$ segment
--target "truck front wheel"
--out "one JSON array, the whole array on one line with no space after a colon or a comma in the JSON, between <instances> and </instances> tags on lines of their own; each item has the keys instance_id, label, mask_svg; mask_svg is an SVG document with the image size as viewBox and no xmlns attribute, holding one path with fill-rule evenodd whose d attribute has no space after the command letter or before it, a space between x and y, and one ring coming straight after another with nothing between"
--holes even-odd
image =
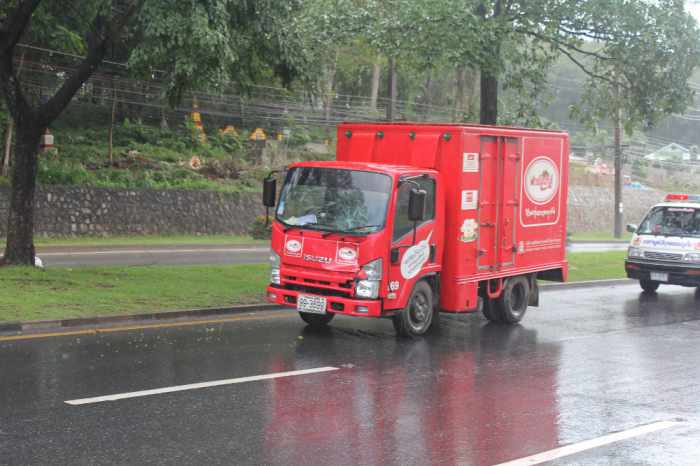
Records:
<instances>
[{"instance_id":1,"label":"truck front wheel","mask_svg":"<svg viewBox=\"0 0 700 466\"><path fill-rule=\"evenodd\" d=\"M521 321L528 307L530 290L528 279L522 276L508 278L500 296L499 296L495 302L496 311L502 322L512 324L517 323Z\"/></svg>"},{"instance_id":2,"label":"truck front wheel","mask_svg":"<svg viewBox=\"0 0 700 466\"><path fill-rule=\"evenodd\" d=\"M660 283L658 282L645 279L641 279L640 281L640 285L644 292L650 294L656 292L660 285Z\"/></svg>"},{"instance_id":3,"label":"truck front wheel","mask_svg":"<svg viewBox=\"0 0 700 466\"><path fill-rule=\"evenodd\" d=\"M435 310L433 293L429 284L424 281L420 281L415 286L408 303L407 307L393 317L394 328L399 335L411 337L425 334L432 324Z\"/></svg>"},{"instance_id":4,"label":"truck front wheel","mask_svg":"<svg viewBox=\"0 0 700 466\"><path fill-rule=\"evenodd\" d=\"M321 315L319 314L312 314L303 312L299 312L300 318L310 326L314 328L320 328L324 327L334 318L335 314L330 313Z\"/></svg>"}]
</instances>

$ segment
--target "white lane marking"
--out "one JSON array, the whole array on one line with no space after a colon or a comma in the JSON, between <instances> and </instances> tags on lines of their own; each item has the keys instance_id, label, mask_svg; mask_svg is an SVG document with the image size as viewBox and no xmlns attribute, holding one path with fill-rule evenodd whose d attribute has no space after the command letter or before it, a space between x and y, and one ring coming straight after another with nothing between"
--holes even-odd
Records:
<instances>
[{"instance_id":1,"label":"white lane marking","mask_svg":"<svg viewBox=\"0 0 700 466\"><path fill-rule=\"evenodd\" d=\"M494 466L530 466L539 464L557 459L624 440L658 431L679 425L679 422L669 421L658 422L615 433L610 434L597 438L565 446L523 458L517 459Z\"/></svg>"},{"instance_id":2,"label":"white lane marking","mask_svg":"<svg viewBox=\"0 0 700 466\"><path fill-rule=\"evenodd\" d=\"M239 378L229 379L168 387L132 392L80 399L70 400L65 401L66 404L77 406L131 398L141 397L160 394L199 389L218 386L236 384L257 381L296 376L319 373L340 370L336 367L323 367L319 368L267 374Z\"/></svg>"},{"instance_id":3,"label":"white lane marking","mask_svg":"<svg viewBox=\"0 0 700 466\"><path fill-rule=\"evenodd\" d=\"M205 253L209 252L214 253L231 252L229 253L246 252L268 252L270 248L221 248L217 249L161 249L139 250L119 250L97 251L65 252L40 252L36 255L43 256L79 256L102 255L139 254L167 254L190 253Z\"/></svg>"}]
</instances>

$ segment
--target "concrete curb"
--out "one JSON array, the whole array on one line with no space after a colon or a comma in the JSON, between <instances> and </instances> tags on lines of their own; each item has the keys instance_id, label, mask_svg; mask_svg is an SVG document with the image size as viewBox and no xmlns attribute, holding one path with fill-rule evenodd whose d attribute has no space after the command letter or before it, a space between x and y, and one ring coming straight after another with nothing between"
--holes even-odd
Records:
<instances>
[{"instance_id":1,"label":"concrete curb","mask_svg":"<svg viewBox=\"0 0 700 466\"><path fill-rule=\"evenodd\" d=\"M110 327L127 324L148 324L186 320L193 320L211 317L220 317L232 315L261 312L274 310L282 308L274 304L247 305L171 311L109 316L100 316L85 318L77 318L54 320L24 321L0 322L0 335L35 334L50 331L63 331L94 327Z\"/></svg>"}]
</instances>

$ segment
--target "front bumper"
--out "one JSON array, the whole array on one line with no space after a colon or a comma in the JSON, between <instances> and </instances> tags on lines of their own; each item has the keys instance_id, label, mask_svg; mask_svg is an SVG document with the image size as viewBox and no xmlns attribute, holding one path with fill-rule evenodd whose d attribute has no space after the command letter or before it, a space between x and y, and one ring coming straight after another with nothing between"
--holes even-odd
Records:
<instances>
[{"instance_id":1,"label":"front bumper","mask_svg":"<svg viewBox=\"0 0 700 466\"><path fill-rule=\"evenodd\" d=\"M663 283L692 287L700 286L700 266L694 266L686 264L681 265L672 263L634 259L627 259L625 262L626 273L629 278L641 280L641 279L650 280L650 272L657 272L668 273L668 281Z\"/></svg>"},{"instance_id":2,"label":"front bumper","mask_svg":"<svg viewBox=\"0 0 700 466\"><path fill-rule=\"evenodd\" d=\"M348 298L348 297L324 295L316 294L327 299L327 312L337 314L353 316L370 317L382 317L382 300L369 300ZM277 304L288 307L296 308L297 298L300 294L311 295L314 293L302 292L269 285L267 289L266 297L268 302Z\"/></svg>"}]
</instances>

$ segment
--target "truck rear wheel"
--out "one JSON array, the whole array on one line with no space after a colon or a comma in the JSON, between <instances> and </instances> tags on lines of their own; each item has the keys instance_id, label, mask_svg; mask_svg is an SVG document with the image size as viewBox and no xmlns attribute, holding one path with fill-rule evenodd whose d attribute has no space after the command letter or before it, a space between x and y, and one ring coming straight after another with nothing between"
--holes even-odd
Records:
<instances>
[{"instance_id":1,"label":"truck rear wheel","mask_svg":"<svg viewBox=\"0 0 700 466\"><path fill-rule=\"evenodd\" d=\"M482 308L482 312L484 316L488 321L496 323L502 323L503 319L501 318L500 313L496 306L495 301L487 297L485 297L480 299L484 300L483 301Z\"/></svg>"},{"instance_id":2,"label":"truck rear wheel","mask_svg":"<svg viewBox=\"0 0 700 466\"><path fill-rule=\"evenodd\" d=\"M647 293L654 293L659 288L660 284L659 282L649 280L645 279L640 279L640 285L644 292Z\"/></svg>"},{"instance_id":3,"label":"truck rear wheel","mask_svg":"<svg viewBox=\"0 0 700 466\"><path fill-rule=\"evenodd\" d=\"M530 290L528 279L522 276L508 278L501 294L495 302L496 311L502 322L512 324L520 322L524 316L528 306Z\"/></svg>"},{"instance_id":4,"label":"truck rear wheel","mask_svg":"<svg viewBox=\"0 0 700 466\"><path fill-rule=\"evenodd\" d=\"M427 332L433 322L435 310L433 293L429 284L424 281L420 281L415 285L408 303L407 307L398 313L393 318L393 324L398 335L411 337L423 335Z\"/></svg>"},{"instance_id":5,"label":"truck rear wheel","mask_svg":"<svg viewBox=\"0 0 700 466\"><path fill-rule=\"evenodd\" d=\"M326 326L336 315L331 313L320 315L322 314L312 314L303 312L299 312L300 318L310 326L316 328L321 328Z\"/></svg>"}]
</instances>

